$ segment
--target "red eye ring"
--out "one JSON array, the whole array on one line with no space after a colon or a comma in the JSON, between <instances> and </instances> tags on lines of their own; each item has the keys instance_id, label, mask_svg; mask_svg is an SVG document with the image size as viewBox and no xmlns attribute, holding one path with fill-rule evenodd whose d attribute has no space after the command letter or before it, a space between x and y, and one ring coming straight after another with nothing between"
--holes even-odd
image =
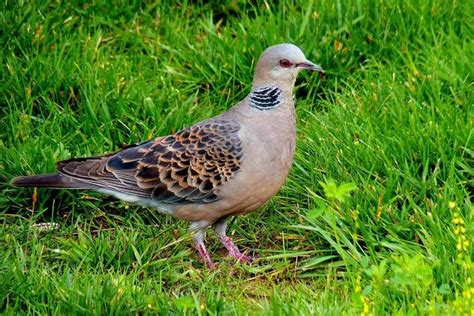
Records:
<instances>
[{"instance_id":1,"label":"red eye ring","mask_svg":"<svg viewBox=\"0 0 474 316\"><path fill-rule=\"evenodd\" d=\"M283 59L279 61L279 65L284 68L288 68L292 66L292 64L289 60L285 59Z\"/></svg>"}]
</instances>

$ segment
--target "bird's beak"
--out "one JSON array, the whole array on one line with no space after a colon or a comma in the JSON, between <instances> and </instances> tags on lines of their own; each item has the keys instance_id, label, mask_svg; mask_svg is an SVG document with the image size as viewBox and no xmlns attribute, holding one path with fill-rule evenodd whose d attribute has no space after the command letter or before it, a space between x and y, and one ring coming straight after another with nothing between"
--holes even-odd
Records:
<instances>
[{"instance_id":1,"label":"bird's beak","mask_svg":"<svg viewBox=\"0 0 474 316\"><path fill-rule=\"evenodd\" d=\"M295 65L303 69L308 69L308 70L320 72L322 74L324 74L325 73L323 69L320 65L315 64L312 62L308 60L304 61L306 62L299 63Z\"/></svg>"}]
</instances>

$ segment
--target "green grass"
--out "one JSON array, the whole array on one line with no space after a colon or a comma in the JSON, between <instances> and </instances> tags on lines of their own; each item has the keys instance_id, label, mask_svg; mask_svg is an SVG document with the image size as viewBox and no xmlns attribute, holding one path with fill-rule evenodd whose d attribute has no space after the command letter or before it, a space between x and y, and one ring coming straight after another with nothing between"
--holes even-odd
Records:
<instances>
[{"instance_id":1,"label":"green grass","mask_svg":"<svg viewBox=\"0 0 474 316\"><path fill-rule=\"evenodd\" d=\"M4 1L1 5L0 131L0 310L7 314L263 314L283 315L322 314L469 314L474 305L472 275L474 130L473 83L473 7L470 1L331 1L246 4L238 0L201 4L185 1L178 5L159 1L79 4L68 1ZM298 119L298 147L293 169L283 189L263 209L232 221L229 232L244 250L259 253L261 258L252 265L239 265L224 257L225 253L212 233L206 240L219 268L208 272L197 259L186 223L97 194L39 189L35 192L8 185L13 176L53 171L58 160L113 151L121 146L172 132L223 111L248 94L256 58L269 45L290 41L302 47L309 59L321 64L328 71L325 81L307 73L299 77L295 91ZM33 224L54 221L62 226L57 230L42 234Z\"/></svg>"}]
</instances>

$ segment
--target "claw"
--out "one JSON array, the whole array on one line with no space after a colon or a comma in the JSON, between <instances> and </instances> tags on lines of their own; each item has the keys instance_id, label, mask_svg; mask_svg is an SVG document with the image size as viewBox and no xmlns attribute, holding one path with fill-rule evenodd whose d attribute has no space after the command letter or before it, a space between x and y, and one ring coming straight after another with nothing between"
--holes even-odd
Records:
<instances>
[{"instance_id":1,"label":"claw","mask_svg":"<svg viewBox=\"0 0 474 316\"><path fill-rule=\"evenodd\" d=\"M249 256L242 253L240 251L236 245L235 245L230 237L226 236L220 236L219 238L228 251L228 256L229 256L236 259L241 263L250 263L254 261L254 260L258 258L258 256Z\"/></svg>"},{"instance_id":2,"label":"claw","mask_svg":"<svg viewBox=\"0 0 474 316\"><path fill-rule=\"evenodd\" d=\"M250 256L240 253L241 254L236 256L234 255L229 253L229 256L234 258L238 260L241 263L250 263L257 259L259 257L258 255L252 256Z\"/></svg>"}]
</instances>

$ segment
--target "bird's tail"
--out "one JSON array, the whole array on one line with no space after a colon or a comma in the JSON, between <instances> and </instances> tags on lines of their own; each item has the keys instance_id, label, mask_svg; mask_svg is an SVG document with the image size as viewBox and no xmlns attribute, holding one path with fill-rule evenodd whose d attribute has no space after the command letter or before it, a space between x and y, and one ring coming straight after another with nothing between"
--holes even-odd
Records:
<instances>
[{"instance_id":1,"label":"bird's tail","mask_svg":"<svg viewBox=\"0 0 474 316\"><path fill-rule=\"evenodd\" d=\"M59 173L53 173L51 174L36 175L30 176L25 176L15 177L12 181L12 185L19 187L40 187L59 188L82 189L86 189L91 187L86 184Z\"/></svg>"}]
</instances>

